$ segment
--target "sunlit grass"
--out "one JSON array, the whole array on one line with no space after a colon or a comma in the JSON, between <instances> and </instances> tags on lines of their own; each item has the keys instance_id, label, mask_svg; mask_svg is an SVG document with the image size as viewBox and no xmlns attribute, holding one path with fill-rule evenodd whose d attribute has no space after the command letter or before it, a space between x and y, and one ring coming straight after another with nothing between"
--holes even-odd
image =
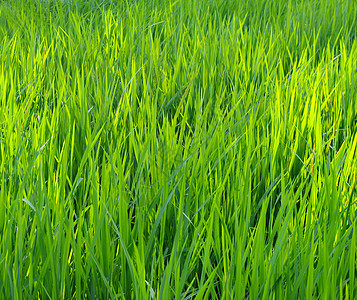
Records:
<instances>
[{"instance_id":1,"label":"sunlit grass","mask_svg":"<svg viewBox=\"0 0 357 300\"><path fill-rule=\"evenodd\" d=\"M357 295L356 266L356 207L357 83L356 2L344 0L222 1L215 0L71 1L11 0L0 3L0 298L103 299L297 299L354 299Z\"/></svg>"}]
</instances>

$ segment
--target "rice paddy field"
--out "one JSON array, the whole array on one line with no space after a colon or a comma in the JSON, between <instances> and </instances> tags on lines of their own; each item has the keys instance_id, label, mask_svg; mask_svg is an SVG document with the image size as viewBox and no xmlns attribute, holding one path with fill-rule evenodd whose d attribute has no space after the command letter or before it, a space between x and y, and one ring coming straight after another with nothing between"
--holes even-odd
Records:
<instances>
[{"instance_id":1,"label":"rice paddy field","mask_svg":"<svg viewBox=\"0 0 357 300\"><path fill-rule=\"evenodd\" d=\"M227 0L136 0L117 1L2 0L0 4L0 299L336 299L356 299L357 295L357 213L356 164L357 126L357 2L345 0Z\"/></svg>"}]
</instances>

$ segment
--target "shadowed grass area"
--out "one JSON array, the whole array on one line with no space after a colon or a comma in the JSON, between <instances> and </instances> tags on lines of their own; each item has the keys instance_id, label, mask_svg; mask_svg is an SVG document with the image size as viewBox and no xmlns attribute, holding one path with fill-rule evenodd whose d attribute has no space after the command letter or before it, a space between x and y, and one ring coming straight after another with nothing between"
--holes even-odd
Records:
<instances>
[{"instance_id":1,"label":"shadowed grass area","mask_svg":"<svg viewBox=\"0 0 357 300\"><path fill-rule=\"evenodd\" d=\"M353 299L357 296L356 265L356 207L357 83L356 2L339 0L272 1L254 0L243 1L189 0L101 1L13 0L0 3L0 169L0 299L87 299L275 299L288 298Z\"/></svg>"}]
</instances>

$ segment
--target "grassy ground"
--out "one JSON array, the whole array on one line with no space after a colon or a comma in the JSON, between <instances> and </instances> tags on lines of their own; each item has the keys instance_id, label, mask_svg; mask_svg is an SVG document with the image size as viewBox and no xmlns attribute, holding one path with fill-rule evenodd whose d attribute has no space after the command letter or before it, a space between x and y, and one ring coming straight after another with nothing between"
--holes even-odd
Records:
<instances>
[{"instance_id":1,"label":"grassy ground","mask_svg":"<svg viewBox=\"0 0 357 300\"><path fill-rule=\"evenodd\" d=\"M0 3L0 298L103 299L276 299L287 298L352 299L357 297L356 227L357 63L356 20L357 2L344 0L271 0L221 1L215 0L69 1L13 0Z\"/></svg>"}]
</instances>

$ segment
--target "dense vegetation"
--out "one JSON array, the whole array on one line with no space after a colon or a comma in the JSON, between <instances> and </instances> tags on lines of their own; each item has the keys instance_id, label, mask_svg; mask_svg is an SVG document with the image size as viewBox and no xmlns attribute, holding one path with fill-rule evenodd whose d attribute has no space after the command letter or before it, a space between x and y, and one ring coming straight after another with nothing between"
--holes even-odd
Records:
<instances>
[{"instance_id":1,"label":"dense vegetation","mask_svg":"<svg viewBox=\"0 0 357 300\"><path fill-rule=\"evenodd\" d=\"M113 1L7 0L0 4L0 298L103 299L258 299L303 298L344 299L357 297L356 227L357 63L356 21L357 2L344 0L245 0L235 1L161 0Z\"/></svg>"}]
</instances>

